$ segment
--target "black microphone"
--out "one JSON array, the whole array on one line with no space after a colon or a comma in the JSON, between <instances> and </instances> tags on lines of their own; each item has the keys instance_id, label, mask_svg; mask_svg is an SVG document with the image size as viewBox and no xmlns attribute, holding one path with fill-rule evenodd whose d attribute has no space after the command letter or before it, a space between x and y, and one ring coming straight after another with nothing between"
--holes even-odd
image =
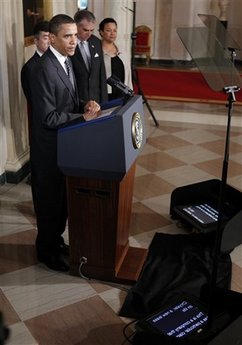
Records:
<instances>
[{"instance_id":1,"label":"black microphone","mask_svg":"<svg viewBox=\"0 0 242 345\"><path fill-rule=\"evenodd\" d=\"M134 96L134 92L128 86L121 82L119 78L114 75L113 75L106 80L107 84L113 87L115 87L119 89L123 94L130 97Z\"/></svg>"}]
</instances>

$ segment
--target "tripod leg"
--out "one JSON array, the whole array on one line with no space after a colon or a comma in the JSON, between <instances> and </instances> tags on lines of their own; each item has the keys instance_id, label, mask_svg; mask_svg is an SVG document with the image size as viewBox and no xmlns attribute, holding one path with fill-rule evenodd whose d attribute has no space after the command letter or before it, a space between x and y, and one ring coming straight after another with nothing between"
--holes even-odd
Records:
<instances>
[{"instance_id":1,"label":"tripod leg","mask_svg":"<svg viewBox=\"0 0 242 345\"><path fill-rule=\"evenodd\" d=\"M143 100L143 101L146 105L151 115L156 126L157 128L159 125L159 124L155 117L155 116L144 94L140 85L137 71L135 67L133 65L132 69L132 73L133 83L137 86L138 90L138 94L142 96Z\"/></svg>"}]
</instances>

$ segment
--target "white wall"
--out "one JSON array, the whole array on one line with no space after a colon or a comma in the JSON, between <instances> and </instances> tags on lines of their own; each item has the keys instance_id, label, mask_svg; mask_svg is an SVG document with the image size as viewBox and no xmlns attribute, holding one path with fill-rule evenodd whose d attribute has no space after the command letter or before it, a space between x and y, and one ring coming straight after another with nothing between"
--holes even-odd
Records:
<instances>
[{"instance_id":1,"label":"white wall","mask_svg":"<svg viewBox=\"0 0 242 345\"><path fill-rule=\"evenodd\" d=\"M75 0L56 0L52 1L52 15L60 14L61 13L66 14L73 17L78 8L77 7L77 1Z\"/></svg>"},{"instance_id":2,"label":"white wall","mask_svg":"<svg viewBox=\"0 0 242 345\"><path fill-rule=\"evenodd\" d=\"M228 16L228 30L231 35L238 45L239 45L240 49L239 51L237 50L236 52L237 56L235 57L239 60L242 60L242 0L231 0L231 6L229 7Z\"/></svg>"},{"instance_id":3,"label":"white wall","mask_svg":"<svg viewBox=\"0 0 242 345\"><path fill-rule=\"evenodd\" d=\"M136 21L137 25L145 24L149 26L152 30L153 51L152 58L155 59L159 59L190 60L191 58L180 39L176 31L177 27L191 27L199 25L203 25L197 15L199 13L209 13L210 9L210 0L150 0L149 2L144 0L137 0L137 19Z\"/></svg>"}]
</instances>

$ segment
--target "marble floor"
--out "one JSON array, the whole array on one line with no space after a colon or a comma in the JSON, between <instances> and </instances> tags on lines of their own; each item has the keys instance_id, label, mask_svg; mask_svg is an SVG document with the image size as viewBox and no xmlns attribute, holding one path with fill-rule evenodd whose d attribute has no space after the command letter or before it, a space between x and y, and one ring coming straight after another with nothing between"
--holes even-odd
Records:
<instances>
[{"instance_id":1,"label":"marble floor","mask_svg":"<svg viewBox=\"0 0 242 345\"><path fill-rule=\"evenodd\" d=\"M17 185L7 184L0 187L0 310L4 313L5 322L10 330L10 336L6 344L13 345L115 345L128 344L123 334L124 327L132 320L119 317L118 313L130 286L111 284L52 271L37 262L34 244L36 234L35 219L32 204L30 187L25 180ZM130 233L130 245L147 249L156 232L171 233L187 233L186 229L178 227L176 222L170 218L169 211L171 193L175 188L210 179L221 177L227 121L227 109L224 105L155 101L148 101L160 127L155 126L146 105L144 104L147 142L137 160ZM229 153L228 184L242 192L242 108L235 105L231 122ZM232 271L232 290L242 292L242 246L237 246L231 254L233 264ZM128 335L133 332L132 325L127 329ZM68 230L64 235L68 242Z\"/></svg>"}]
</instances>

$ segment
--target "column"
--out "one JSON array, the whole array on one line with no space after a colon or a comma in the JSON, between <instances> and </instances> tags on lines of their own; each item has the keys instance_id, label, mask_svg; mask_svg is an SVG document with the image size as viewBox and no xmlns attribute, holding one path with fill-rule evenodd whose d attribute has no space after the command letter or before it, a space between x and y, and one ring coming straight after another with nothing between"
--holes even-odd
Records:
<instances>
[{"instance_id":1,"label":"column","mask_svg":"<svg viewBox=\"0 0 242 345\"><path fill-rule=\"evenodd\" d=\"M220 10L219 18L221 22L222 24L223 22L223 24L227 29L227 22L228 8L230 4L230 0L219 0L218 2L218 6Z\"/></svg>"},{"instance_id":2,"label":"column","mask_svg":"<svg viewBox=\"0 0 242 345\"><path fill-rule=\"evenodd\" d=\"M21 68L24 61L24 48L23 25L23 17L18 14L22 14L22 1L6 0L0 2L1 7L0 12L2 17L0 34L1 36L1 52L0 67L1 71L0 86L2 102L2 112L0 120L2 124L0 143L2 152L1 169L0 173L4 171L8 182L18 182L21 178L21 171L27 163L29 159L29 153L27 123L26 105L21 88L20 75Z\"/></svg>"}]
</instances>

